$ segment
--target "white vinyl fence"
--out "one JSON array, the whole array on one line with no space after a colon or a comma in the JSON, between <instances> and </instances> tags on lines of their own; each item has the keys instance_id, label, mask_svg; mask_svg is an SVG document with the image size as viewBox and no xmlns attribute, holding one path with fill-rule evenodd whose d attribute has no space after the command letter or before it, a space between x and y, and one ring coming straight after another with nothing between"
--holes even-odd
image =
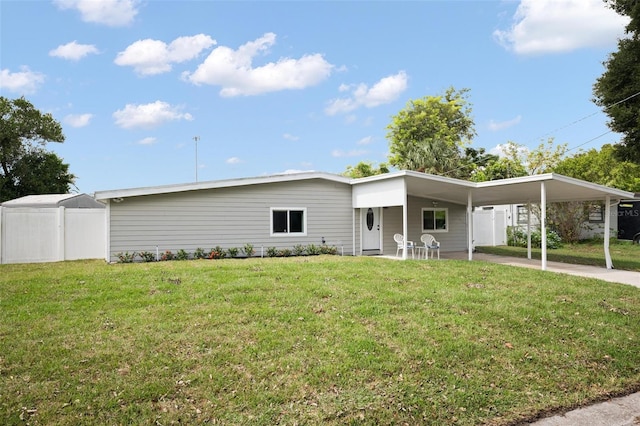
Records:
<instances>
[{"instance_id":1,"label":"white vinyl fence","mask_svg":"<svg viewBox=\"0 0 640 426\"><path fill-rule=\"evenodd\" d=\"M507 212L503 210L493 209L488 210L476 210L473 214L473 246L498 246L507 244Z\"/></svg>"},{"instance_id":2,"label":"white vinyl fence","mask_svg":"<svg viewBox=\"0 0 640 426\"><path fill-rule=\"evenodd\" d=\"M14 208L0 207L0 264L21 263L50 262L68 260L104 258L106 243L106 228L105 221L106 209L52 208Z\"/></svg>"}]
</instances>

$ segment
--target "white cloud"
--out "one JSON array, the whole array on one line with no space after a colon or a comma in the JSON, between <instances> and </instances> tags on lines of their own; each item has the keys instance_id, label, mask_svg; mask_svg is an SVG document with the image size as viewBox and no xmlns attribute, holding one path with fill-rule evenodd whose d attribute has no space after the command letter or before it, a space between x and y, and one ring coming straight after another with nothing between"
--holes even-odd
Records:
<instances>
[{"instance_id":1,"label":"white cloud","mask_svg":"<svg viewBox=\"0 0 640 426\"><path fill-rule=\"evenodd\" d=\"M514 24L507 30L495 30L493 35L497 42L507 49L519 54L536 54L566 52L582 48L607 46L615 44L617 38L623 36L625 25L629 22L628 18L620 15L611 9L601 0L522 0L514 16Z\"/></svg>"},{"instance_id":2,"label":"white cloud","mask_svg":"<svg viewBox=\"0 0 640 426\"><path fill-rule=\"evenodd\" d=\"M400 73L383 78L370 88L364 83L358 85L354 87L340 86L339 91L344 92L351 89L351 96L346 98L333 99L325 109L326 115L334 115L340 113L346 113L354 110L362 106L370 108L395 101L399 96L403 92L407 89L407 74L403 71L398 72Z\"/></svg>"},{"instance_id":3,"label":"white cloud","mask_svg":"<svg viewBox=\"0 0 640 426\"><path fill-rule=\"evenodd\" d=\"M77 128L84 127L88 125L93 117L93 115L88 113L83 114L72 114L68 115L64 118L64 122L72 127Z\"/></svg>"},{"instance_id":4,"label":"white cloud","mask_svg":"<svg viewBox=\"0 0 640 426\"><path fill-rule=\"evenodd\" d=\"M204 84L221 86L220 95L226 97L255 95L289 89L301 89L318 84L329 76L334 67L319 54L305 55L298 59L288 58L282 58L275 62L271 62L261 66L253 67L253 59L260 54L266 54L271 46L275 44L276 37L275 33L267 33L262 37L241 46L236 50L223 46L216 47L201 65L193 73L183 72L183 79L197 85Z\"/></svg>"},{"instance_id":5,"label":"white cloud","mask_svg":"<svg viewBox=\"0 0 640 426\"><path fill-rule=\"evenodd\" d=\"M2 69L0 72L0 88L13 92L28 94L35 93L39 86L44 83L45 75L41 73L32 71L24 65L19 72L12 73L9 69Z\"/></svg>"},{"instance_id":6,"label":"white cloud","mask_svg":"<svg viewBox=\"0 0 640 426\"><path fill-rule=\"evenodd\" d=\"M522 118L519 114L518 116L512 119L507 121L497 122L491 119L488 126L490 131L496 131L511 127L520 123Z\"/></svg>"},{"instance_id":7,"label":"white cloud","mask_svg":"<svg viewBox=\"0 0 640 426\"><path fill-rule=\"evenodd\" d=\"M157 142L157 138L153 137L147 137L138 141L137 144L144 145L151 145L156 143Z\"/></svg>"},{"instance_id":8,"label":"white cloud","mask_svg":"<svg viewBox=\"0 0 640 426\"><path fill-rule=\"evenodd\" d=\"M236 157L230 157L232 158L228 158L226 161L227 164L235 165L236 164L242 163L242 161L240 158Z\"/></svg>"},{"instance_id":9,"label":"white cloud","mask_svg":"<svg viewBox=\"0 0 640 426\"><path fill-rule=\"evenodd\" d=\"M357 142L357 145L368 145L373 142L373 138L372 136L368 136L361 139Z\"/></svg>"},{"instance_id":10,"label":"white cloud","mask_svg":"<svg viewBox=\"0 0 640 426\"><path fill-rule=\"evenodd\" d=\"M94 45L80 44L75 41L57 47L49 52L50 56L74 61L78 61L89 54L95 54L99 53L98 49Z\"/></svg>"},{"instance_id":11,"label":"white cloud","mask_svg":"<svg viewBox=\"0 0 640 426\"><path fill-rule=\"evenodd\" d=\"M506 157L505 150L507 148L508 144L499 144L489 150L489 154L496 155L500 157ZM519 156L524 158L529 152L530 151L528 147L524 146L518 146L517 151L518 149L518 154Z\"/></svg>"},{"instance_id":12,"label":"white cloud","mask_svg":"<svg viewBox=\"0 0 640 426\"><path fill-rule=\"evenodd\" d=\"M294 141L298 141L300 138L297 136L292 135L287 133L285 133L284 135L283 133L283 138L287 140Z\"/></svg>"},{"instance_id":13,"label":"white cloud","mask_svg":"<svg viewBox=\"0 0 640 426\"><path fill-rule=\"evenodd\" d=\"M61 10L74 9L79 11L81 15L81 19L86 22L102 24L115 27L120 26L125 26L131 24L138 12L138 7L139 1L135 0L54 0L54 2Z\"/></svg>"},{"instance_id":14,"label":"white cloud","mask_svg":"<svg viewBox=\"0 0 640 426\"><path fill-rule=\"evenodd\" d=\"M124 109L112 113L117 125L123 128L150 128L155 127L169 121L180 120L185 120L190 121L194 118L188 113L184 113L180 112L181 108L173 106L165 102L159 101L152 103L139 105L131 104L127 104Z\"/></svg>"},{"instance_id":15,"label":"white cloud","mask_svg":"<svg viewBox=\"0 0 640 426\"><path fill-rule=\"evenodd\" d=\"M368 151L364 150L351 150L347 152L340 150L333 150L331 154L334 157L340 158L341 157L355 157L363 155L368 153Z\"/></svg>"},{"instance_id":16,"label":"white cloud","mask_svg":"<svg viewBox=\"0 0 640 426\"><path fill-rule=\"evenodd\" d=\"M168 45L162 41L150 39L141 40L137 41L130 45L123 51L119 52L114 62L118 65L123 66L132 66L138 75L154 75L171 71L173 63L178 63L187 61L197 57L202 51L216 44L216 42L209 35L199 34L194 36L184 37L177 38Z\"/></svg>"}]
</instances>

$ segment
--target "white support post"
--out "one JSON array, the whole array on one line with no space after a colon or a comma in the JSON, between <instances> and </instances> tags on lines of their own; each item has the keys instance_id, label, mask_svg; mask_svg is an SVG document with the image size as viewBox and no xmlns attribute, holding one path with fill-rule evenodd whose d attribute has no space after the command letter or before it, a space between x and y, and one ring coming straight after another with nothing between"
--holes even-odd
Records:
<instances>
[{"instance_id":1,"label":"white support post","mask_svg":"<svg viewBox=\"0 0 640 426\"><path fill-rule=\"evenodd\" d=\"M544 180L541 184L541 225L541 244L542 248L541 259L541 269L546 271L547 267L547 249L546 226L546 188Z\"/></svg>"},{"instance_id":2,"label":"white support post","mask_svg":"<svg viewBox=\"0 0 640 426\"><path fill-rule=\"evenodd\" d=\"M611 200L608 194L605 199L605 205L604 240L604 249L606 265L606 269L613 269L612 259L610 253L610 212L611 208L610 204Z\"/></svg>"},{"instance_id":3,"label":"white support post","mask_svg":"<svg viewBox=\"0 0 640 426\"><path fill-rule=\"evenodd\" d=\"M530 261L532 258L531 234L531 204L529 201L527 204L527 257Z\"/></svg>"},{"instance_id":4,"label":"white support post","mask_svg":"<svg viewBox=\"0 0 640 426\"><path fill-rule=\"evenodd\" d=\"M472 193L469 189L467 200L467 212L468 234L468 260L471 261L473 260L473 221L472 198Z\"/></svg>"},{"instance_id":5,"label":"white support post","mask_svg":"<svg viewBox=\"0 0 640 426\"><path fill-rule=\"evenodd\" d=\"M402 208L403 214L403 237L404 235L403 242L404 246L403 250L402 259L405 260L407 259L407 255L408 227L408 208L407 203L408 205L407 187L406 180L403 180L404 184L403 204Z\"/></svg>"}]
</instances>

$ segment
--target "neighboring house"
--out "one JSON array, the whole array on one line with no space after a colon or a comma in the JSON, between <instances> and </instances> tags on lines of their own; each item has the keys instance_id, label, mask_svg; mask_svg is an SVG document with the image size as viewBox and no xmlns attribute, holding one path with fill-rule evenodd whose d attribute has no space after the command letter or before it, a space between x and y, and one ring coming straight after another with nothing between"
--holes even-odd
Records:
<instances>
[{"instance_id":1,"label":"neighboring house","mask_svg":"<svg viewBox=\"0 0 640 426\"><path fill-rule=\"evenodd\" d=\"M618 212L617 216L618 224L618 239L630 240L636 243L640 244L640 193L636 193L634 199L622 200L618 205Z\"/></svg>"},{"instance_id":2,"label":"neighboring house","mask_svg":"<svg viewBox=\"0 0 640 426\"><path fill-rule=\"evenodd\" d=\"M186 250L241 247L250 242L259 252L269 247L290 248L298 244L326 244L334 246L344 255L395 254L397 246L393 239L394 233L402 233L409 240L418 241L422 233L433 233L441 244L441 251L467 251L471 260L473 245L473 207L506 204L539 203L600 200L606 203L631 197L631 193L554 174L549 174L478 183L409 171L400 171L359 179L352 179L337 175L317 172L104 191L97 191L94 198L107 204L107 243L105 260L115 261L118 253L140 251ZM543 247L542 269L546 269L546 247Z\"/></svg>"},{"instance_id":3,"label":"neighboring house","mask_svg":"<svg viewBox=\"0 0 640 426\"><path fill-rule=\"evenodd\" d=\"M104 257L106 241L105 222L106 206L87 194L46 194L42 195L31 195L4 202L0 206L0 263L20 263L43 262L83 259L98 259Z\"/></svg>"}]
</instances>

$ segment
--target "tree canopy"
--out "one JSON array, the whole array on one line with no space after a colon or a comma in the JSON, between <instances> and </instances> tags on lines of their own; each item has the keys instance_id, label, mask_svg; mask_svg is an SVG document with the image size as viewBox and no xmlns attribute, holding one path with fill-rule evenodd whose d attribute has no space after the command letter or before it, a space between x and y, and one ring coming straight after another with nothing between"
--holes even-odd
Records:
<instances>
[{"instance_id":1,"label":"tree canopy","mask_svg":"<svg viewBox=\"0 0 640 426\"><path fill-rule=\"evenodd\" d=\"M629 17L630 21L626 28L626 37L619 40L617 52L612 53L604 64L606 69L602 76L598 78L593 88L594 102L603 109L610 119L608 125L612 131L623 134L623 138L616 147L616 154L620 159L640 164L640 2L636 0L606 0L609 6L618 13Z\"/></svg>"},{"instance_id":2,"label":"tree canopy","mask_svg":"<svg viewBox=\"0 0 640 426\"><path fill-rule=\"evenodd\" d=\"M68 165L62 163L61 159L54 154L43 149L47 142L64 142L65 138L60 124L55 120L51 114L43 114L24 98L11 100L0 96L0 201L38 193L64 193L68 192L76 177L68 172Z\"/></svg>"},{"instance_id":3,"label":"tree canopy","mask_svg":"<svg viewBox=\"0 0 640 426\"><path fill-rule=\"evenodd\" d=\"M353 178L359 178L372 176L381 174L390 173L386 163L381 163L376 167L372 162L364 161L360 161L357 165L353 166L349 165L346 169L341 175Z\"/></svg>"},{"instance_id":4,"label":"tree canopy","mask_svg":"<svg viewBox=\"0 0 640 426\"><path fill-rule=\"evenodd\" d=\"M471 116L471 106L467 99L468 89L457 90L452 87L439 96L429 96L408 102L405 108L392 118L392 122L387 126L390 146L389 162L392 166L402 169L412 170L441 175L456 171L460 166L461 150L464 145L470 142L475 135L474 122Z\"/></svg>"},{"instance_id":5,"label":"tree canopy","mask_svg":"<svg viewBox=\"0 0 640 426\"><path fill-rule=\"evenodd\" d=\"M600 150L592 149L586 152L582 152L570 157L565 158L555 167L554 171L561 174L590 182L608 186L632 192L640 192L640 165L630 162L618 160L615 155L615 147L609 144L602 146Z\"/></svg>"}]
</instances>

